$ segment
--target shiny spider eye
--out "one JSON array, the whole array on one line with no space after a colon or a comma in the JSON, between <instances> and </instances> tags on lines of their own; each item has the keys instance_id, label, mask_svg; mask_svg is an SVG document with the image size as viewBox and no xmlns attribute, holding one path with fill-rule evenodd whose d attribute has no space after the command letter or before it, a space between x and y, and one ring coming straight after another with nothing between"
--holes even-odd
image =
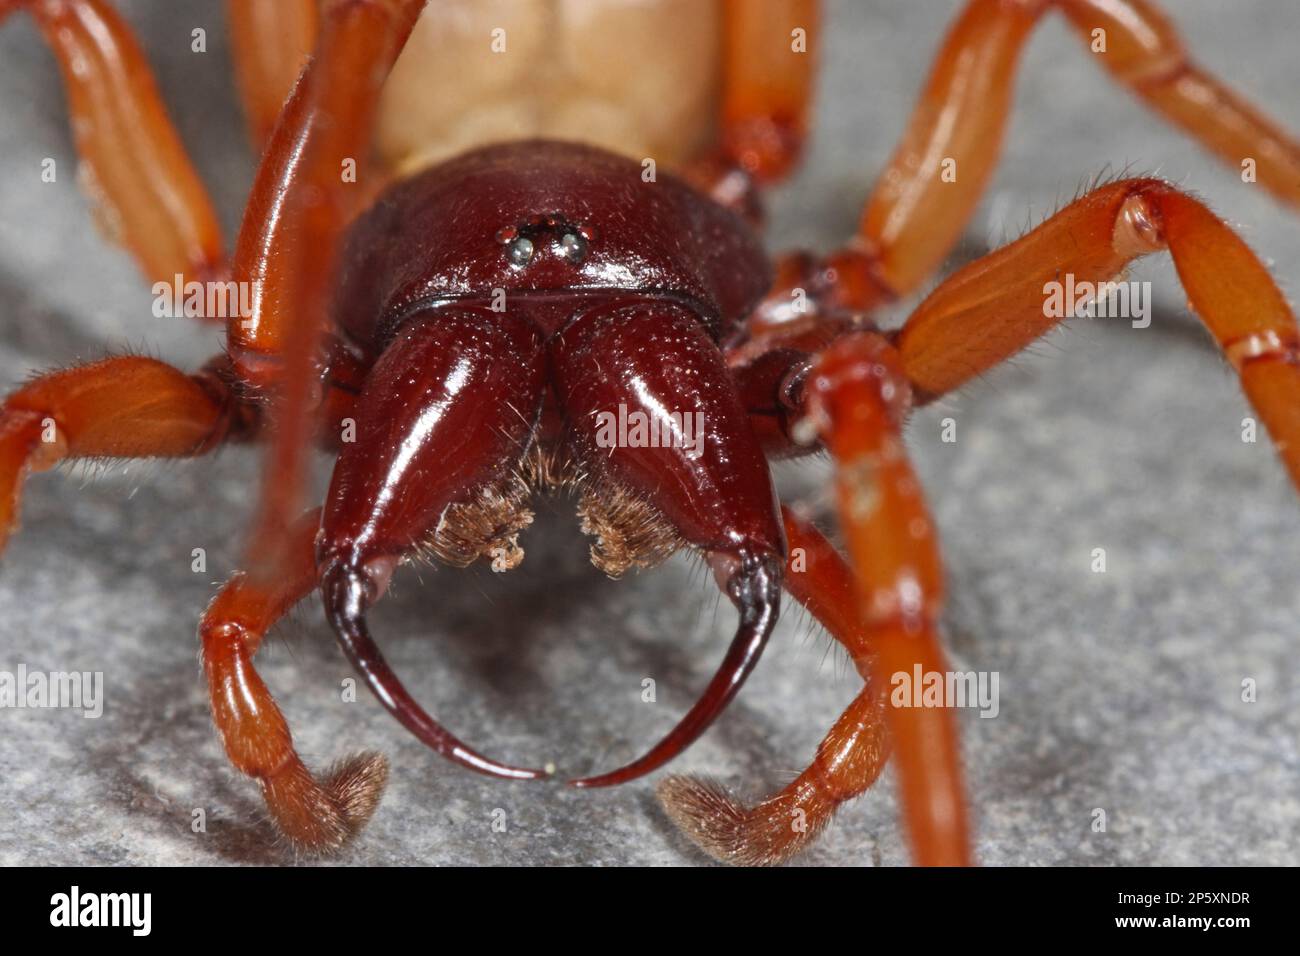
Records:
<instances>
[{"instance_id":1,"label":"shiny spider eye","mask_svg":"<svg viewBox=\"0 0 1300 956\"><path fill-rule=\"evenodd\" d=\"M507 254L512 265L519 267L526 265L532 258L534 251L534 243L526 237L520 236L509 243Z\"/></svg>"},{"instance_id":2,"label":"shiny spider eye","mask_svg":"<svg viewBox=\"0 0 1300 956\"><path fill-rule=\"evenodd\" d=\"M582 261L586 253L586 241L580 236L573 233L565 233L559 243L563 255L570 261L576 263Z\"/></svg>"}]
</instances>

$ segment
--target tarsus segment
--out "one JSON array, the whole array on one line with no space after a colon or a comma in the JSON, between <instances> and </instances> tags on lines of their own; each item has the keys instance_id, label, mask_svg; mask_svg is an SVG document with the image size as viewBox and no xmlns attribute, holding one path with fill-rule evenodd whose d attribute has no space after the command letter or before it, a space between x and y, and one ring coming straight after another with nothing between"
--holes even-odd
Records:
<instances>
[{"instance_id":1,"label":"tarsus segment","mask_svg":"<svg viewBox=\"0 0 1300 956\"><path fill-rule=\"evenodd\" d=\"M791 552L783 582L786 588L848 652L866 683L823 739L810 765L776 794L750 807L740 802L719 783L705 778L673 775L658 786L658 795L671 817L706 852L724 862L747 865L780 863L802 850L829 824L837 807L866 790L876 780L890 753L884 689L871 675L872 634L864 624L852 568L821 533L783 507L784 528Z\"/></svg>"}]
</instances>

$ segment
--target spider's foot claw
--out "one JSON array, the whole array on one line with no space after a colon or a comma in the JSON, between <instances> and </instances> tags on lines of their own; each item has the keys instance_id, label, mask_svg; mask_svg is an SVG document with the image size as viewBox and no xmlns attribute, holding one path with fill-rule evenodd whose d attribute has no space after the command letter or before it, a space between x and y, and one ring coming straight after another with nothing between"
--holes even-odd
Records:
<instances>
[{"instance_id":1,"label":"spider's foot claw","mask_svg":"<svg viewBox=\"0 0 1300 956\"><path fill-rule=\"evenodd\" d=\"M675 775L663 779L656 788L659 801L675 824L704 852L724 863L747 866L772 865L782 863L808 844L825 823L826 815L807 813L787 799L776 798L749 808L740 802L719 782L705 778Z\"/></svg>"}]
</instances>

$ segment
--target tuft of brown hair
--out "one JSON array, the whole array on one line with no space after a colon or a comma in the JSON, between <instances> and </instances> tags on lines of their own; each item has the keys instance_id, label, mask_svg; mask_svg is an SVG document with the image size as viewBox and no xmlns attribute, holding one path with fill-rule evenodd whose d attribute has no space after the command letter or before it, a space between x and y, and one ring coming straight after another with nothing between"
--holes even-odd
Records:
<instances>
[{"instance_id":1,"label":"tuft of brown hair","mask_svg":"<svg viewBox=\"0 0 1300 956\"><path fill-rule=\"evenodd\" d=\"M389 778L389 767L387 759L381 754L373 752L365 752L337 763L327 771L323 784L324 789L335 799L349 827L350 832L353 836L364 827L377 808Z\"/></svg>"},{"instance_id":2,"label":"tuft of brown hair","mask_svg":"<svg viewBox=\"0 0 1300 956\"><path fill-rule=\"evenodd\" d=\"M470 501L449 505L444 511L426 549L433 557L457 567L466 567L481 556L490 560L493 571L502 572L516 568L524 559L524 552L518 543L518 534L534 521L534 515L529 506L532 489L517 476L485 487Z\"/></svg>"},{"instance_id":3,"label":"tuft of brown hair","mask_svg":"<svg viewBox=\"0 0 1300 956\"><path fill-rule=\"evenodd\" d=\"M658 565L684 546L685 542L675 528L643 497L607 479L598 479L584 485L577 510L583 532L594 538L590 548L592 564L611 578L618 578L632 568L647 569Z\"/></svg>"},{"instance_id":4,"label":"tuft of brown hair","mask_svg":"<svg viewBox=\"0 0 1300 956\"><path fill-rule=\"evenodd\" d=\"M681 536L644 495L635 492L610 477L590 473L562 448L533 448L506 479L483 487L473 499L449 505L423 550L426 556L463 568L483 556L491 560L493 571L506 571L518 566L525 556L517 537L535 518L530 506L533 493L577 497L581 531L595 539L591 545L591 563L611 578L618 578L631 569L648 569L658 565L687 544Z\"/></svg>"},{"instance_id":5,"label":"tuft of brown hair","mask_svg":"<svg viewBox=\"0 0 1300 956\"><path fill-rule=\"evenodd\" d=\"M611 578L618 578L631 569L649 569L661 563L685 545L685 541L644 495L635 492L609 476L592 473L573 457L566 444L549 449L535 449L521 464L519 475L523 482L541 494L563 494L578 498L577 512L583 533L594 538L590 548L592 564Z\"/></svg>"},{"instance_id":6,"label":"tuft of brown hair","mask_svg":"<svg viewBox=\"0 0 1300 956\"><path fill-rule=\"evenodd\" d=\"M701 849L715 859L732 865L767 866L785 862L811 842L832 818L833 802L827 802L810 783L798 785L750 808L739 801L720 783L708 778L674 775L662 780L657 788L657 796L670 818Z\"/></svg>"}]
</instances>

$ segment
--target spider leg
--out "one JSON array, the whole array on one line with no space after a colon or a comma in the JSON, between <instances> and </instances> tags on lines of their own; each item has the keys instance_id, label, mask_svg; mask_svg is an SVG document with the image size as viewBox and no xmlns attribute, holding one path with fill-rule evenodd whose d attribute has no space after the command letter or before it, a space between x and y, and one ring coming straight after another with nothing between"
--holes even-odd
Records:
<instances>
[{"instance_id":1,"label":"spider leg","mask_svg":"<svg viewBox=\"0 0 1300 956\"><path fill-rule=\"evenodd\" d=\"M340 230L368 193L353 187L360 183L381 88L426 0L328 0L323 9L315 54L299 80L272 135L256 175L232 262L235 278L255 289L250 316L228 323L228 350L242 379L275 395L272 438L248 551L251 573L260 575L275 567L285 528L299 507L308 441L319 401L316 379L322 338L332 318L330 307ZM343 175L347 163L357 164L356 177Z\"/></svg>"},{"instance_id":2,"label":"spider leg","mask_svg":"<svg viewBox=\"0 0 1300 956\"><path fill-rule=\"evenodd\" d=\"M815 82L816 56L811 47L821 24L821 0L725 0L724 11L723 85L720 121L720 150L728 159L764 185L787 177L797 162L806 138Z\"/></svg>"},{"instance_id":3,"label":"spider leg","mask_svg":"<svg viewBox=\"0 0 1300 956\"><path fill-rule=\"evenodd\" d=\"M1189 301L1238 373L1244 391L1268 429L1294 484L1300 487L1300 332L1291 309L1266 268L1240 238L1198 200L1158 179L1134 179L1115 183L1086 194L1018 241L954 273L919 306L895 337L906 375L922 401L947 393L1023 348L1061 320L1045 304L1047 285L1071 274L1077 283L1110 281L1138 256L1168 248Z\"/></svg>"},{"instance_id":4,"label":"spider leg","mask_svg":"<svg viewBox=\"0 0 1300 956\"><path fill-rule=\"evenodd\" d=\"M233 54L251 142L259 151L266 145L288 99L315 44L320 13L318 0L226 0Z\"/></svg>"},{"instance_id":5,"label":"spider leg","mask_svg":"<svg viewBox=\"0 0 1300 956\"><path fill-rule=\"evenodd\" d=\"M921 664L924 671L945 671L931 623L939 595L938 558L917 486L894 430L903 413L882 414L882 395L913 396L920 403L950 392L1024 347L1060 321L1046 306L1048 284L1070 273L1078 283L1111 281L1136 257L1168 248L1190 301L1240 375L1245 392L1268 429L1295 484L1300 487L1300 335L1288 304L1261 262L1232 230L1197 200L1158 179L1136 179L1114 183L1087 194L1018 241L956 272L927 298L893 337L893 349L875 332L845 333L816 361L800 348L829 333L815 321L757 338L729 354L737 384L769 454L794 453L798 421L806 418L836 457L842 516L868 617L899 604L902 584L923 599L912 625L885 627L888 640L878 638L878 680ZM968 852L954 727L941 710L889 708L905 805L918 862L962 861ZM882 587L893 576L895 597ZM912 540L912 527L926 532Z\"/></svg>"},{"instance_id":6,"label":"spider leg","mask_svg":"<svg viewBox=\"0 0 1300 956\"><path fill-rule=\"evenodd\" d=\"M813 329L796 338L815 343L820 336L838 333L832 344L812 355L778 337L769 352L757 351L764 342L755 340L750 355L734 354L733 374L750 410L751 422L771 455L792 455L823 443L835 459L840 523L846 536L866 638L874 652L869 680L883 692L898 674L948 672L935 627L942 600L942 568L933 526L901 439L901 425L912 402L912 389L895 350L877 330L845 330L833 321L828 329ZM887 706L889 729L895 745L901 800L916 862L946 865L971 862L956 724L947 708ZM841 614L837 622L818 615L835 636L852 632L852 621ZM848 645L861 669L857 642Z\"/></svg>"},{"instance_id":7,"label":"spider leg","mask_svg":"<svg viewBox=\"0 0 1300 956\"><path fill-rule=\"evenodd\" d=\"M685 166L682 175L717 201L755 220L761 218L757 188L773 185L788 177L798 162L806 139L814 91L821 12L821 0L726 0L723 6L722 86L718 142Z\"/></svg>"},{"instance_id":8,"label":"spider leg","mask_svg":"<svg viewBox=\"0 0 1300 956\"><path fill-rule=\"evenodd\" d=\"M1033 28L1050 9L1060 10L1087 44L1097 29L1105 31L1107 52L1097 55L1106 68L1131 91L1233 166L1250 156L1256 160L1258 181L1285 203L1300 206L1300 142L1190 60L1170 21L1149 0L969 0L948 32L908 126L887 168L882 172L862 214L857 234L846 248L824 259L794 253L779 262L780 280L756 315L756 331L788 321L792 291L802 288L820 311L867 311L918 288L941 264L964 230L994 171L1012 102L1018 59Z\"/></svg>"},{"instance_id":9,"label":"spider leg","mask_svg":"<svg viewBox=\"0 0 1300 956\"><path fill-rule=\"evenodd\" d=\"M910 390L897 353L876 332L847 334L819 356L800 389L807 419L835 458L838 511L857 582L858 598L875 653L871 673L880 688L892 686L896 674L949 672L936 630L943 597L942 567L933 523L903 445L901 427L910 402ZM916 862L922 865L964 865L972 862L956 723L949 707L886 707L894 746L900 796Z\"/></svg>"},{"instance_id":10,"label":"spider leg","mask_svg":"<svg viewBox=\"0 0 1300 956\"><path fill-rule=\"evenodd\" d=\"M1259 181L1288 204L1300 205L1300 143L1192 62L1167 18L1148 0L970 0L948 33L907 131L864 211L856 245L877 257L876 270L887 287L899 293L912 290L938 267L963 230L994 169L1011 104L1017 62L1028 35L1046 11L1059 8L1087 44L1095 28L1105 30L1107 51L1097 57L1128 88L1234 166L1249 155L1257 158ZM943 165L955 161L955 175L943 176Z\"/></svg>"},{"instance_id":11,"label":"spider leg","mask_svg":"<svg viewBox=\"0 0 1300 956\"><path fill-rule=\"evenodd\" d=\"M890 752L884 694L871 674L871 634L862 622L851 567L820 532L783 507L784 526L791 553L784 581L787 590L847 649L867 685L848 706L821 743L811 764L780 792L751 807L744 806L716 782L698 777L671 776L659 784L658 796L672 819L706 852L724 862L747 865L780 863L801 851L829 823L836 807L868 789L881 772Z\"/></svg>"},{"instance_id":12,"label":"spider leg","mask_svg":"<svg viewBox=\"0 0 1300 956\"><path fill-rule=\"evenodd\" d=\"M17 524L22 486L28 473L46 470L65 459L109 457L190 457L204 454L224 442L248 438L257 427L258 409L243 403L232 393L230 368L222 355L196 375L189 375L156 360L137 356L116 357L39 376L9 396L0 410L0 551Z\"/></svg>"},{"instance_id":13,"label":"spider leg","mask_svg":"<svg viewBox=\"0 0 1300 956\"><path fill-rule=\"evenodd\" d=\"M1259 112L1254 106L1198 66L1190 57L1170 18L1151 0L1053 0L1085 44L1093 42L1095 30L1105 30L1111 47L1100 59L1113 77L1173 124L1180 127L1229 166L1238 167L1246 156L1257 159L1259 182L1291 206L1300 206L1300 145L1295 136Z\"/></svg>"},{"instance_id":14,"label":"spider leg","mask_svg":"<svg viewBox=\"0 0 1300 956\"><path fill-rule=\"evenodd\" d=\"M240 772L257 779L275 826L300 850L320 852L336 849L364 826L378 804L388 777L388 763L381 754L361 753L338 764L318 780L305 765L294 748L288 724L251 660L271 626L315 588L314 540L319 527L319 508L304 515L290 530L290 541L283 553L289 558L278 569L272 583L263 584L241 573L234 575L209 605L199 626L204 670L208 681L213 718L230 761Z\"/></svg>"},{"instance_id":15,"label":"spider leg","mask_svg":"<svg viewBox=\"0 0 1300 956\"><path fill-rule=\"evenodd\" d=\"M197 282L225 278L226 267L220 227L208 193L195 171L159 95L149 65L126 23L107 0L11 0L0 8L0 21L10 10L21 9L31 15L57 59L64 80L75 143L81 163L80 177L104 231L131 252L147 279L171 283L177 274Z\"/></svg>"}]
</instances>

